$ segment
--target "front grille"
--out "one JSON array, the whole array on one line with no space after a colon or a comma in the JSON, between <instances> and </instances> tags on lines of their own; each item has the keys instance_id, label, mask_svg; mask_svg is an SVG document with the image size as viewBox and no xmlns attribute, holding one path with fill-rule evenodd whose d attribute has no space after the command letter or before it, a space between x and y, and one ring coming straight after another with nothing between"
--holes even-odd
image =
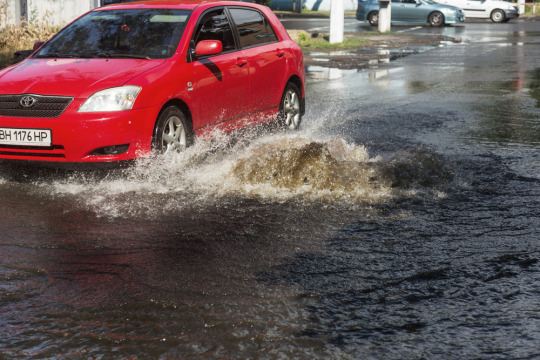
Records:
<instances>
[{"instance_id":1,"label":"front grille","mask_svg":"<svg viewBox=\"0 0 540 360\"><path fill-rule=\"evenodd\" d=\"M19 95L0 95L0 116L15 117L46 118L54 118L60 116L73 99L72 97L56 96L45 96L29 94L23 94ZM27 107L23 106L24 103Z\"/></svg>"}]
</instances>

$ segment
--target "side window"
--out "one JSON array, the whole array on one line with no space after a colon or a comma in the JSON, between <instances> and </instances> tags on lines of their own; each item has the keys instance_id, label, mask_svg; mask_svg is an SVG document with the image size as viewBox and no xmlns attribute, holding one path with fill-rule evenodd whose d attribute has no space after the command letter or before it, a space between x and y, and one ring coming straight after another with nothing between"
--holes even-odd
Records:
<instances>
[{"instance_id":1,"label":"side window","mask_svg":"<svg viewBox=\"0 0 540 360\"><path fill-rule=\"evenodd\" d=\"M236 49L232 30L224 8L205 13L201 18L194 36L195 44L203 40L218 40L222 42L223 50L224 52Z\"/></svg>"},{"instance_id":2,"label":"side window","mask_svg":"<svg viewBox=\"0 0 540 360\"><path fill-rule=\"evenodd\" d=\"M231 15L239 33L240 41L242 48L250 47L271 42L277 41L277 38L273 29L266 18L257 10L235 8L231 8L230 11Z\"/></svg>"}]
</instances>

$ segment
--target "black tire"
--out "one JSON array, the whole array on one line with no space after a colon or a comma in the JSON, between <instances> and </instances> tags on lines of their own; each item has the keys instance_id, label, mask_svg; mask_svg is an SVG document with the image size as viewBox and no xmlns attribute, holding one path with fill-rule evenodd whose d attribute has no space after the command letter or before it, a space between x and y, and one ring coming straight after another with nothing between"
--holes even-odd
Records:
<instances>
[{"instance_id":1,"label":"black tire","mask_svg":"<svg viewBox=\"0 0 540 360\"><path fill-rule=\"evenodd\" d=\"M367 20L371 26L377 26L378 24L378 11L372 11L372 12L368 14Z\"/></svg>"},{"instance_id":2,"label":"black tire","mask_svg":"<svg viewBox=\"0 0 540 360\"><path fill-rule=\"evenodd\" d=\"M301 93L297 86L293 83L288 83L285 89L280 102L278 117L278 123L283 127L293 130L297 130L299 127L302 119L301 102L302 100Z\"/></svg>"},{"instance_id":3,"label":"black tire","mask_svg":"<svg viewBox=\"0 0 540 360\"><path fill-rule=\"evenodd\" d=\"M445 21L444 16L441 12L436 11L436 12L431 13L428 18L428 22L431 26L435 27L439 27L443 25L444 25Z\"/></svg>"},{"instance_id":4,"label":"black tire","mask_svg":"<svg viewBox=\"0 0 540 360\"><path fill-rule=\"evenodd\" d=\"M505 22L506 17L504 11L500 10L501 9L496 9L491 12L490 19L491 17L492 22L496 23L500 23Z\"/></svg>"},{"instance_id":5,"label":"black tire","mask_svg":"<svg viewBox=\"0 0 540 360\"><path fill-rule=\"evenodd\" d=\"M180 152L193 143L193 132L187 121L184 113L177 106L169 106L162 111L157 119L152 140L152 149L158 153L163 154L167 154L175 152Z\"/></svg>"}]
</instances>

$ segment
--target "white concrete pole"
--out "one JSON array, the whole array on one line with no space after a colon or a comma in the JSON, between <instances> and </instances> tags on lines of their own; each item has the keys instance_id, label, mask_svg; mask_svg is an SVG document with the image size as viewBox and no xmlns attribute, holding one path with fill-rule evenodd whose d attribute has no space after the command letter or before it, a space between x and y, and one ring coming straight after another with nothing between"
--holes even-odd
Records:
<instances>
[{"instance_id":1,"label":"white concrete pole","mask_svg":"<svg viewBox=\"0 0 540 360\"><path fill-rule=\"evenodd\" d=\"M330 40L329 38L330 43L339 43L343 42L344 22L344 0L331 0L330 23Z\"/></svg>"},{"instance_id":2,"label":"white concrete pole","mask_svg":"<svg viewBox=\"0 0 540 360\"><path fill-rule=\"evenodd\" d=\"M391 31L391 1L387 0L379 0L380 7L378 17L378 32L383 33Z\"/></svg>"}]
</instances>

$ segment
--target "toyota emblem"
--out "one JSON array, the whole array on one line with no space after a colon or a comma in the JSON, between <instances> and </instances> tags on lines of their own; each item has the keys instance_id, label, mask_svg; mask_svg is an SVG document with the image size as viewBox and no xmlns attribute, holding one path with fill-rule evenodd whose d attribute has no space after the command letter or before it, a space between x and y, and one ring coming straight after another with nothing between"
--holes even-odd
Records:
<instances>
[{"instance_id":1,"label":"toyota emblem","mask_svg":"<svg viewBox=\"0 0 540 360\"><path fill-rule=\"evenodd\" d=\"M37 102L36 98L35 98L31 96L23 96L20 101L21 106L27 108L31 107Z\"/></svg>"}]
</instances>

